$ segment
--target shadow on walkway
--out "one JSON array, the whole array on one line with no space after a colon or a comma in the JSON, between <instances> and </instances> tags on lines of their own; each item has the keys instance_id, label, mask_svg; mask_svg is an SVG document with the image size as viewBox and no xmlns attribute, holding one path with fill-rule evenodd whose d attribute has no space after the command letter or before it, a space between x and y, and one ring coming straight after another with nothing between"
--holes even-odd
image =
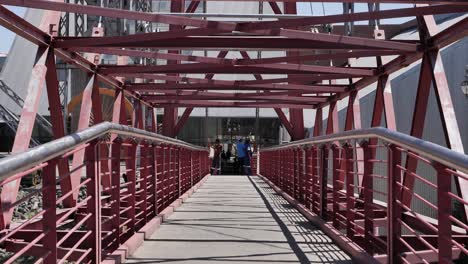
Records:
<instances>
[{"instance_id":1,"label":"shadow on walkway","mask_svg":"<svg viewBox=\"0 0 468 264\"><path fill-rule=\"evenodd\" d=\"M135 253L127 262L132 263L309 263L351 263L351 258L334 244L329 237L309 223L307 219L258 177L234 176L211 176L207 182L160 227Z\"/></svg>"}]
</instances>

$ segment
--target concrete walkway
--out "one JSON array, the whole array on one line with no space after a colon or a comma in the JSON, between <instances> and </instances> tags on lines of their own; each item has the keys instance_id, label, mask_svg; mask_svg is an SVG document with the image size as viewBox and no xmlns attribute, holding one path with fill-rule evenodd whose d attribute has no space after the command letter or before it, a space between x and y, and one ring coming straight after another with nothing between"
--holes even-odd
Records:
<instances>
[{"instance_id":1,"label":"concrete walkway","mask_svg":"<svg viewBox=\"0 0 468 264\"><path fill-rule=\"evenodd\" d=\"M206 183L163 224L135 253L127 262L132 263L265 263L351 263L351 258L341 250L321 231L315 228L293 207L258 177L234 176L211 176Z\"/></svg>"}]
</instances>

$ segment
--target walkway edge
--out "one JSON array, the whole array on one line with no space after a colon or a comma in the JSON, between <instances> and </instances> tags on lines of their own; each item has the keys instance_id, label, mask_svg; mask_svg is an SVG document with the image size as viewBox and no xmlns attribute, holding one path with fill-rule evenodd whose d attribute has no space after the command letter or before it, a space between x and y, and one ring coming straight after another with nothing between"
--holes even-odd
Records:
<instances>
[{"instance_id":1,"label":"walkway edge","mask_svg":"<svg viewBox=\"0 0 468 264\"><path fill-rule=\"evenodd\" d=\"M342 249L349 254L350 254L353 260L359 263L379 263L378 261L366 252L358 245L335 229L334 227L306 208L305 206L275 185L275 184L265 177L259 174L256 176L258 176L272 188L292 205L309 220L312 224L316 226L320 229L327 235Z\"/></svg>"},{"instance_id":2,"label":"walkway edge","mask_svg":"<svg viewBox=\"0 0 468 264\"><path fill-rule=\"evenodd\" d=\"M155 217L139 230L123 244L116 250L105 259L102 263L105 264L116 264L125 263L126 258L130 256L140 247L144 240L150 238L153 233L159 228L161 224L165 222L175 211L179 207L201 187L206 181L209 178L210 174L208 174L176 200L168 206Z\"/></svg>"}]
</instances>

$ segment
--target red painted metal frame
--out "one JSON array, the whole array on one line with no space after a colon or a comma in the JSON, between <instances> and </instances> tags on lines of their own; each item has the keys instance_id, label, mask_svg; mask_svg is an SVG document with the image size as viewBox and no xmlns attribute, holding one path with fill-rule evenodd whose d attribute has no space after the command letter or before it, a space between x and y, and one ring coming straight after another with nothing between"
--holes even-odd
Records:
<instances>
[{"instance_id":1,"label":"red painted metal frame","mask_svg":"<svg viewBox=\"0 0 468 264\"><path fill-rule=\"evenodd\" d=\"M467 252L466 246L468 226L464 220L454 214L452 207L454 201L467 205L467 200L453 190L451 183L452 179L467 179L464 175L453 170L444 165L422 157L423 153L411 152L396 144L387 144L377 141L379 145L371 145L368 138L338 141L322 141L318 143L302 142L294 145L260 150L260 174L272 182L283 191L295 199L295 203L314 216L322 218L341 237L346 236L357 248L361 248L380 263L421 263L428 262L451 263L456 260L462 260ZM412 191L414 197L433 209L435 213L429 216L420 209L414 209L406 206L401 198L401 192L405 189L401 176L406 170L402 163L404 156L410 156L432 168L437 176L434 180L426 180L420 175L413 173L414 178L423 179L417 183L428 186L437 193L437 198L424 198L419 191ZM356 185L357 163L361 158L364 162L363 179L363 186ZM386 169L374 170L375 164L385 165ZM356 148L362 149L363 158L357 157ZM379 153L378 158L373 157L375 150ZM346 175L345 180L341 178L342 173ZM345 184L344 190L339 186Z\"/></svg>"},{"instance_id":2,"label":"red painted metal frame","mask_svg":"<svg viewBox=\"0 0 468 264\"><path fill-rule=\"evenodd\" d=\"M78 129L89 127L91 112L96 123L102 121L100 97L96 91L99 83L115 89L113 122L126 125L130 124L124 106L127 96L135 103L132 126L157 130L153 107L164 107L163 134L174 137L187 121L194 107L237 107L274 108L294 141L305 137L303 109L317 109L313 136L322 135L323 109L329 107L326 135L338 132L338 100L349 98L344 130L360 128L358 91L377 81L376 97L371 126L380 126L383 113L388 128L396 129L388 76L412 63L422 59L420 77L412 123L411 136L422 137L430 89L433 85L447 145L458 152L464 152L439 50L468 35L468 18L463 19L439 33L432 15L437 14L468 12L468 4L462 0L444 1L416 0L416 8L411 8L266 21L230 22L139 12L46 0L2 0L0 7L0 25L39 46L13 149L14 153L25 151L29 145L39 101L45 79L55 139L65 135L58 91L55 56L89 74L91 79L84 90ZM18 201L19 178L2 184L0 228L20 238L26 237L27 245L2 235L1 241L18 256L26 252L43 258L45 263L53 263L59 258L100 262L103 256L116 249L135 232L200 179L210 161L199 152L186 153L181 148L167 144L158 145L121 138L113 134L108 142L92 142L63 157L58 157L41 165L45 179L41 190L46 201L40 214L46 222L39 231L21 227L15 231L9 230L14 206ZM467 177L438 164L430 164L438 173L436 188L439 226L435 227L420 219L411 209L412 200L421 198L415 191L414 185L422 181L417 174L418 163L426 162L417 155L393 145L385 146L389 153L384 163L376 158L382 148L374 137L358 146L355 142L341 146L336 143L265 153L260 168L272 181L314 212L331 221L335 228L346 230L346 235L378 258L385 253L390 262L418 261L421 257L443 263L467 251L456 243L464 242L452 229L451 221L466 229L467 203L463 223L450 215L451 198L465 201L468 197ZM66 12L167 24L169 31L109 37L97 32L90 37L57 37L52 31L58 24L59 12ZM338 35L334 33L310 32L310 28L327 24L417 16L421 40L391 40L382 35L376 38ZM42 21L37 28L1 5L14 5L47 10ZM333 66L336 60L376 56L377 67ZM376 175L374 167L380 162L387 165L388 193L374 188L381 175ZM296 0L283 0L283 9L274 1L268 2L275 14L296 14ZM195 12L201 1L192 1L185 11L183 0L171 0L171 13ZM128 65L128 56L167 60L167 65ZM249 58L249 50L263 51L274 50L286 51L288 55L269 58ZM253 75L256 80L238 81L215 80L214 76L221 73ZM181 50L201 50L205 49L219 50L217 57L183 55ZM100 65L99 54L118 54L118 65ZM409 3L403 0L339 0L343 3ZM56 187L51 179L58 169L62 197L53 197L50 191ZM66 218L72 218L77 225L68 232L57 229ZM373 201L380 195L388 195L387 211ZM225 59L230 51L240 52L242 59ZM184 73L203 73L205 78L183 77ZM143 112L144 107L151 116L151 124L144 123ZM56 203L65 205L65 212L53 213ZM88 191L85 200L80 200L79 190L85 187ZM288 77L269 79L264 77L270 74L280 74ZM386 218L388 237L380 235ZM450 193L451 179L451 174L458 193ZM348 85L331 84L343 79L350 80ZM397 55L392 61L384 62L383 56ZM179 107L187 108L177 122ZM289 121L280 108L289 108ZM81 172L86 169L87 179L80 179ZM405 236L409 233L421 232L421 236ZM74 159L70 170L67 157ZM37 226L33 221L25 226L31 228ZM84 223L87 231L77 230ZM170 50L167 54L154 48ZM331 85L321 85L321 81L328 81ZM321 52L314 54L304 53L315 50ZM151 83L159 79L166 83ZM407 164L401 164L405 154ZM432 251L437 247L437 259ZM89 52L84 57L78 52ZM332 66L323 66L325 60Z\"/></svg>"},{"instance_id":3,"label":"red painted metal frame","mask_svg":"<svg viewBox=\"0 0 468 264\"><path fill-rule=\"evenodd\" d=\"M10 204L8 209L14 209L22 203L42 193L42 206L20 225L16 224L2 230L0 239L7 251L15 253L5 263L10 263L25 254L47 263L61 263L66 260L81 263L99 263L107 257L134 234L186 191L200 181L209 171L208 151L173 145L157 138L152 142L128 140L114 133L112 141L107 137L78 145L72 151L47 160L25 172L21 172L0 183L2 187L16 179L21 179L39 168L43 168L43 181L38 192L32 192L20 201ZM83 150L85 151L85 159L79 167L86 170L86 175L73 189L66 192L56 190L56 180L63 181L67 175L60 175L56 169L60 160L66 160ZM112 177L112 186L108 189L101 188L102 177L108 172L102 172L100 164L110 162ZM59 209L67 197L71 197L77 189L84 191L76 201L76 205L65 209ZM135 114L141 116L135 119L135 126L142 127L141 108L136 107ZM167 150L165 159L158 159L160 144L162 142ZM100 149L110 147L113 151L104 157ZM165 196L157 195L161 191L167 192ZM195 162L186 157L196 157ZM25 243L18 243L18 238ZM161 174L161 168L166 170ZM141 150L138 154L136 148Z\"/></svg>"}]
</instances>

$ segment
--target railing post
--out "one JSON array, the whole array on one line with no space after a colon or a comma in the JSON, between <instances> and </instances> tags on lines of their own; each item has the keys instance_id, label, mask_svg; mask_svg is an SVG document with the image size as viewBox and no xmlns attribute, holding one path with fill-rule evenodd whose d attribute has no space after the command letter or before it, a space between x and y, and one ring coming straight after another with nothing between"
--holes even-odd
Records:
<instances>
[{"instance_id":1,"label":"railing post","mask_svg":"<svg viewBox=\"0 0 468 264\"><path fill-rule=\"evenodd\" d=\"M311 202L312 210L315 214L319 215L319 208L320 200L319 192L320 190L318 183L319 185L319 171L318 171L320 167L319 162L320 152L317 146L312 145L311 149L312 167L311 166L312 174L312 178L311 185L312 183L311 193L312 191L311 198Z\"/></svg>"},{"instance_id":2,"label":"railing post","mask_svg":"<svg viewBox=\"0 0 468 264\"><path fill-rule=\"evenodd\" d=\"M120 174L121 170L120 166L121 144L121 137L116 137L112 141L111 152L112 156L111 163L111 184L112 182L111 199L112 202L111 207L111 217L113 217L112 223L112 227L110 229L111 232L115 232L114 244L110 249L115 250L120 246L120 219L121 215L120 208L120 181L121 177Z\"/></svg>"},{"instance_id":3,"label":"railing post","mask_svg":"<svg viewBox=\"0 0 468 264\"><path fill-rule=\"evenodd\" d=\"M179 147L176 147L175 150L176 154L175 158L176 160L175 165L176 167L175 172L177 175L177 190L178 196L176 197L180 197L182 194L182 184L183 180L182 169L182 162L183 158L181 156Z\"/></svg>"},{"instance_id":4,"label":"railing post","mask_svg":"<svg viewBox=\"0 0 468 264\"><path fill-rule=\"evenodd\" d=\"M310 146L307 146L305 149L305 177L305 191L304 195L305 205L307 209L312 210L312 194L311 190L312 184L312 150Z\"/></svg>"},{"instance_id":5,"label":"railing post","mask_svg":"<svg viewBox=\"0 0 468 264\"><path fill-rule=\"evenodd\" d=\"M452 175L448 173L445 166L439 163L435 162L433 165L437 172L437 199L438 235L437 239L438 247L438 263L452 263L452 237L451 239L452 232L451 228L452 226L452 222L450 218L452 209L452 203L451 198L449 194L451 190L451 181Z\"/></svg>"},{"instance_id":6,"label":"railing post","mask_svg":"<svg viewBox=\"0 0 468 264\"><path fill-rule=\"evenodd\" d=\"M152 145L151 143L152 163L152 167L153 167L152 171L153 177L153 186L152 190L153 198L153 213L155 217L158 213L158 193L157 195L158 187L158 176L157 178L158 172L158 163L159 165L158 156L158 145L154 143Z\"/></svg>"},{"instance_id":7,"label":"railing post","mask_svg":"<svg viewBox=\"0 0 468 264\"><path fill-rule=\"evenodd\" d=\"M293 198L298 199L299 195L299 169L299 150L297 147L292 150L292 197L295 197Z\"/></svg>"},{"instance_id":8,"label":"railing post","mask_svg":"<svg viewBox=\"0 0 468 264\"><path fill-rule=\"evenodd\" d=\"M165 184L164 180L165 176L165 148L164 144L160 144L157 148L157 154L158 168L159 170L157 176L157 190L156 188L157 193L158 213L161 212L164 206L165 191Z\"/></svg>"},{"instance_id":9,"label":"railing post","mask_svg":"<svg viewBox=\"0 0 468 264\"><path fill-rule=\"evenodd\" d=\"M193 159L193 152L195 151L191 150L188 152L190 152L189 156L190 166L190 187L194 186L193 185L194 166Z\"/></svg>"},{"instance_id":10,"label":"railing post","mask_svg":"<svg viewBox=\"0 0 468 264\"><path fill-rule=\"evenodd\" d=\"M285 169L285 163L284 150L279 150L279 159L278 176L278 185L280 188L280 189L284 190L283 181Z\"/></svg>"},{"instance_id":11,"label":"railing post","mask_svg":"<svg viewBox=\"0 0 468 264\"><path fill-rule=\"evenodd\" d=\"M127 212L127 217L132 220L128 224L127 228L129 233L124 236L129 236L135 232L136 214L136 175L137 163L136 161L137 157L137 153L138 143L133 140L130 140L129 143L130 144L126 165L128 184L127 186L128 196L126 200L127 202L127 206L131 208Z\"/></svg>"},{"instance_id":12,"label":"railing post","mask_svg":"<svg viewBox=\"0 0 468 264\"><path fill-rule=\"evenodd\" d=\"M326 145L322 145L321 147L320 145L319 156L319 174L318 181L320 197L319 198L319 212L320 216L324 219L326 219L327 215L327 189L328 167L328 162L327 158L328 154L328 148Z\"/></svg>"},{"instance_id":13,"label":"railing post","mask_svg":"<svg viewBox=\"0 0 468 264\"><path fill-rule=\"evenodd\" d=\"M354 209L355 211L354 182L354 168L353 149L351 148L349 143L345 143L343 147L344 155L341 156L346 160L342 161L344 172L346 184L346 220L347 218L346 227L346 233L347 237L353 239L355 232L355 227L354 223L355 217Z\"/></svg>"},{"instance_id":14,"label":"railing post","mask_svg":"<svg viewBox=\"0 0 468 264\"><path fill-rule=\"evenodd\" d=\"M305 184L304 177L305 172L304 163L305 165L304 158L304 150L301 146L298 151L298 157L299 177L298 176L299 183L299 189L298 187L299 193L299 201L302 203L306 202L305 201L304 197L305 191Z\"/></svg>"},{"instance_id":15,"label":"railing post","mask_svg":"<svg viewBox=\"0 0 468 264\"><path fill-rule=\"evenodd\" d=\"M374 251L373 237L374 231L374 226L373 221L374 217L373 198L373 178L372 176L373 166L371 162L372 153L368 141L362 141L360 144L363 150L364 154L364 158L363 185L364 213L364 241L366 251L371 255L373 255Z\"/></svg>"},{"instance_id":16,"label":"railing post","mask_svg":"<svg viewBox=\"0 0 468 264\"><path fill-rule=\"evenodd\" d=\"M101 263L102 254L101 245L102 236L101 227L101 206L100 179L101 177L99 169L100 169L99 162L99 145L97 141L93 141L86 149L85 153L86 165L86 177L91 180L87 183L86 191L87 195L92 197L89 202L87 202L87 212L92 215L87 222L87 228L92 232L90 240L91 244L91 249L90 256L92 256L92 263Z\"/></svg>"},{"instance_id":17,"label":"railing post","mask_svg":"<svg viewBox=\"0 0 468 264\"><path fill-rule=\"evenodd\" d=\"M387 201L387 228L388 232L387 241L387 253L388 263L400 263L400 259L399 255L401 250L400 247L401 229L401 225L400 223L402 215L401 207L397 201L401 196L401 188L398 184L401 180L401 172L397 166L401 165L401 151L399 151L396 145L391 144L387 147L388 151L388 173L387 194L388 192Z\"/></svg>"},{"instance_id":18,"label":"railing post","mask_svg":"<svg viewBox=\"0 0 468 264\"><path fill-rule=\"evenodd\" d=\"M333 178L332 182L333 194L333 204L332 209L333 207L332 222L334 227L338 229L339 227L338 217L339 211L339 185L340 187L338 180L340 173L339 168L340 170L339 152L339 148L336 144L332 144L331 148L332 150L332 172Z\"/></svg>"},{"instance_id":19,"label":"railing post","mask_svg":"<svg viewBox=\"0 0 468 264\"><path fill-rule=\"evenodd\" d=\"M294 196L294 155L294 151L293 149L289 149L288 154L288 161L289 159L288 168L288 184L287 189L288 187L288 192L293 198Z\"/></svg>"},{"instance_id":20,"label":"railing post","mask_svg":"<svg viewBox=\"0 0 468 264\"><path fill-rule=\"evenodd\" d=\"M148 221L148 195L149 197L148 190L148 179L150 176L150 170L149 165L151 164L149 161L149 146L148 142L144 142L140 146L140 188L141 192L139 195L140 199L138 200L142 201L140 206L140 210L144 212L143 215L143 222L145 225Z\"/></svg>"},{"instance_id":21,"label":"railing post","mask_svg":"<svg viewBox=\"0 0 468 264\"><path fill-rule=\"evenodd\" d=\"M275 172L274 170L275 176L275 184L278 186L280 186L280 181L281 173L280 168L281 170L281 152L282 151L279 150L275 151L276 160L275 165Z\"/></svg>"},{"instance_id":22,"label":"railing post","mask_svg":"<svg viewBox=\"0 0 468 264\"><path fill-rule=\"evenodd\" d=\"M49 161L47 166L43 168L42 186L43 208L45 212L43 218L43 231L45 235L43 239L42 238L44 249L50 253L44 258L44 264L52 264L57 263L57 232L56 223L57 219L56 214L56 170L58 159L54 159Z\"/></svg>"},{"instance_id":23,"label":"railing post","mask_svg":"<svg viewBox=\"0 0 468 264\"><path fill-rule=\"evenodd\" d=\"M162 144L163 151L162 149L163 154L162 159L163 157L163 168L161 180L162 186L162 191L161 189L162 195L161 199L162 198L161 202L162 206L161 210L162 210L166 207L168 198L168 183L169 169L168 171L169 166L169 162L170 158L169 153L169 148L165 143L163 146Z\"/></svg>"}]
</instances>

